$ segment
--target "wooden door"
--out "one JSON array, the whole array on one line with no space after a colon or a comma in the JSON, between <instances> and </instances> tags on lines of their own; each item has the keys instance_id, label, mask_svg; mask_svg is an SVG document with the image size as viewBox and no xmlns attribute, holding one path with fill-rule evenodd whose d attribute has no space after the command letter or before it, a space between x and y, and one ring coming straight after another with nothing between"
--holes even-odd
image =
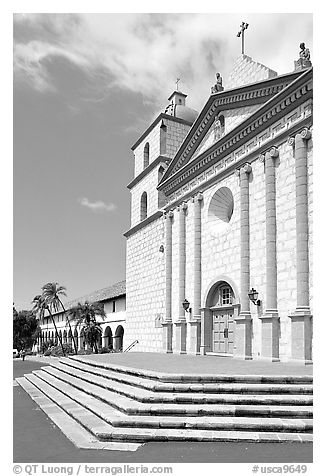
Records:
<instances>
[{"instance_id":1,"label":"wooden door","mask_svg":"<svg viewBox=\"0 0 326 476\"><path fill-rule=\"evenodd\" d=\"M213 352L220 353L233 354L234 336L234 322L233 309L231 310L226 310L214 311L213 316Z\"/></svg>"}]
</instances>

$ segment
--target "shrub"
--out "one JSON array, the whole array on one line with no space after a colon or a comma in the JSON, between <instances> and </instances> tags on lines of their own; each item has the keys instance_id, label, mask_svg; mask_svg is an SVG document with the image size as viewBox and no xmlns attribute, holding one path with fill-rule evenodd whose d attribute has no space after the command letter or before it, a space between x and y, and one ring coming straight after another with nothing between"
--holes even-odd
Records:
<instances>
[{"instance_id":1,"label":"shrub","mask_svg":"<svg viewBox=\"0 0 326 476\"><path fill-rule=\"evenodd\" d=\"M52 339L49 340L44 342L43 342L40 349L40 352L45 354L46 351L53 346L54 346L54 343Z\"/></svg>"},{"instance_id":2,"label":"shrub","mask_svg":"<svg viewBox=\"0 0 326 476\"><path fill-rule=\"evenodd\" d=\"M106 347L102 347L99 351L100 354L106 353L110 353L114 352L112 348Z\"/></svg>"},{"instance_id":3,"label":"shrub","mask_svg":"<svg viewBox=\"0 0 326 476\"><path fill-rule=\"evenodd\" d=\"M61 345L58 345L51 348L50 356L63 356ZM71 345L66 343L64 343L63 346L65 354L65 355L72 354L74 353Z\"/></svg>"},{"instance_id":4,"label":"shrub","mask_svg":"<svg viewBox=\"0 0 326 476\"><path fill-rule=\"evenodd\" d=\"M82 350L78 350L78 355L89 355L93 353L91 349L80 349Z\"/></svg>"},{"instance_id":5,"label":"shrub","mask_svg":"<svg viewBox=\"0 0 326 476\"><path fill-rule=\"evenodd\" d=\"M51 349L47 349L44 353L44 356L50 356L51 354Z\"/></svg>"}]
</instances>

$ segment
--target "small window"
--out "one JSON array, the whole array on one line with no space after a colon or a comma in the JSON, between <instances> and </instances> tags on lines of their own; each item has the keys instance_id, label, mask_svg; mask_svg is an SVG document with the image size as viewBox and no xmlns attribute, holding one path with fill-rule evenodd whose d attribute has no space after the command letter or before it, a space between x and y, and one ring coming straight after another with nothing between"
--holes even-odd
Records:
<instances>
[{"instance_id":1,"label":"small window","mask_svg":"<svg viewBox=\"0 0 326 476\"><path fill-rule=\"evenodd\" d=\"M224 305L232 304L232 297L231 288L228 286L226 286L221 288L221 304Z\"/></svg>"},{"instance_id":2,"label":"small window","mask_svg":"<svg viewBox=\"0 0 326 476\"><path fill-rule=\"evenodd\" d=\"M112 302L112 312L116 312L116 302L114 299Z\"/></svg>"},{"instance_id":3,"label":"small window","mask_svg":"<svg viewBox=\"0 0 326 476\"><path fill-rule=\"evenodd\" d=\"M144 147L143 162L144 170L149 164L149 143L147 142Z\"/></svg>"},{"instance_id":4,"label":"small window","mask_svg":"<svg viewBox=\"0 0 326 476\"><path fill-rule=\"evenodd\" d=\"M219 285L215 292L214 299L213 297L214 305L218 307L223 306L229 306L233 304L234 299L234 295L232 289L227 283L222 283L224 284Z\"/></svg>"},{"instance_id":5,"label":"small window","mask_svg":"<svg viewBox=\"0 0 326 476\"><path fill-rule=\"evenodd\" d=\"M140 220L142 221L146 219L147 217L147 193L145 192L144 191L141 197L140 210Z\"/></svg>"}]
</instances>

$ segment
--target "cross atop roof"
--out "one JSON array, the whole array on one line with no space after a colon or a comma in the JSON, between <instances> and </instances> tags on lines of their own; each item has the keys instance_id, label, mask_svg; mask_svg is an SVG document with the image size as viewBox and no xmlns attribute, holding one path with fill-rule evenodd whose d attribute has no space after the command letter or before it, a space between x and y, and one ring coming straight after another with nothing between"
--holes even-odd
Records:
<instances>
[{"instance_id":1,"label":"cross atop roof","mask_svg":"<svg viewBox=\"0 0 326 476\"><path fill-rule=\"evenodd\" d=\"M242 22L241 26L240 24L240 29L238 33L237 32L237 37L242 37L242 54L244 54L244 34L246 29L248 28L249 24L245 22Z\"/></svg>"}]
</instances>

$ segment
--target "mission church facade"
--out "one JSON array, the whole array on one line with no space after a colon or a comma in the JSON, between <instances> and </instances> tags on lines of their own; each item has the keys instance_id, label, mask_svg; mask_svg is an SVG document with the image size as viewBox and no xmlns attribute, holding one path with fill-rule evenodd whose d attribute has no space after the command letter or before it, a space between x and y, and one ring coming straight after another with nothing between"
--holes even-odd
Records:
<instances>
[{"instance_id":1,"label":"mission church facade","mask_svg":"<svg viewBox=\"0 0 326 476\"><path fill-rule=\"evenodd\" d=\"M308 363L312 360L312 69L310 61L299 60L288 74L280 75L242 53L236 62L227 84L222 87L220 76L200 114L186 106L186 95L177 89L171 94L168 107L158 116L132 147L134 155L134 178L128 186L131 193L131 227L125 234L127 242L125 347L137 339L139 343L134 350L168 352L183 354L218 354L247 359L292 360Z\"/></svg>"}]
</instances>

